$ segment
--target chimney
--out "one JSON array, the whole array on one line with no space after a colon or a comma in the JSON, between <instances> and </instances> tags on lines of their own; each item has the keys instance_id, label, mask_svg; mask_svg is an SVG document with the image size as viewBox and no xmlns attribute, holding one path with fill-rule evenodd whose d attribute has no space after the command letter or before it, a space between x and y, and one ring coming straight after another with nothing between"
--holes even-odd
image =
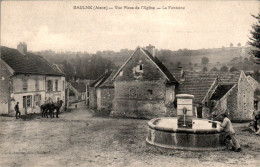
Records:
<instances>
[{"instance_id":1,"label":"chimney","mask_svg":"<svg viewBox=\"0 0 260 167\"><path fill-rule=\"evenodd\" d=\"M154 58L155 56L155 46L152 46L150 43L148 47L147 45L146 48L150 53Z\"/></svg>"},{"instance_id":2,"label":"chimney","mask_svg":"<svg viewBox=\"0 0 260 167\"><path fill-rule=\"evenodd\" d=\"M25 55L27 52L27 44L24 42L20 42L17 47L17 49L21 54Z\"/></svg>"},{"instance_id":3,"label":"chimney","mask_svg":"<svg viewBox=\"0 0 260 167\"><path fill-rule=\"evenodd\" d=\"M178 69L180 72L181 76L180 81L184 82L185 81L184 72L183 68L180 66L179 65Z\"/></svg>"}]
</instances>

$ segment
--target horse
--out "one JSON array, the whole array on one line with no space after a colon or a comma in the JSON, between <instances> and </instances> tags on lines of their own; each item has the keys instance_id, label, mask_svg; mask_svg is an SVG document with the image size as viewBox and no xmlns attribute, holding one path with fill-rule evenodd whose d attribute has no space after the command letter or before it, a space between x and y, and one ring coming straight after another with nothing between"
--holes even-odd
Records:
<instances>
[{"instance_id":1,"label":"horse","mask_svg":"<svg viewBox=\"0 0 260 167\"><path fill-rule=\"evenodd\" d=\"M48 113L52 119L53 116L54 118L54 110L55 108L53 103L47 103L43 104L40 106L42 114L42 117L47 117L48 119Z\"/></svg>"},{"instance_id":2,"label":"horse","mask_svg":"<svg viewBox=\"0 0 260 167\"><path fill-rule=\"evenodd\" d=\"M46 103L40 106L42 113L42 117L47 117L48 119L48 113L52 119L53 116L54 118L54 111L56 108L56 118L60 118L58 116L60 111L61 105L62 107L63 102L64 101L60 100L55 103Z\"/></svg>"},{"instance_id":3,"label":"horse","mask_svg":"<svg viewBox=\"0 0 260 167\"><path fill-rule=\"evenodd\" d=\"M56 102L58 103L54 103L54 109L56 109L56 118L59 118L59 116L58 116L60 111L61 105L62 107L63 102L64 101L60 100L58 101Z\"/></svg>"}]
</instances>

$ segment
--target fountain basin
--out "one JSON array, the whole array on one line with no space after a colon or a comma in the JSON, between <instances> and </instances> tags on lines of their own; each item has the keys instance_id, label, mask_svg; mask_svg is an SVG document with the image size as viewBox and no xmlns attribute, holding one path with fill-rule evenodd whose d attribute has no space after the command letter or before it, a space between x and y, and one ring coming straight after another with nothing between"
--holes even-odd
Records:
<instances>
[{"instance_id":1,"label":"fountain basin","mask_svg":"<svg viewBox=\"0 0 260 167\"><path fill-rule=\"evenodd\" d=\"M149 121L148 124L149 128L148 132L148 136L146 140L149 144L165 148L178 149L183 150L206 151L220 150L225 149L225 134L220 129L220 121L216 127L212 127L212 123L209 123L209 120L193 118L192 123L192 127L178 127L178 123L177 118L167 117L163 118L156 118Z\"/></svg>"}]
</instances>

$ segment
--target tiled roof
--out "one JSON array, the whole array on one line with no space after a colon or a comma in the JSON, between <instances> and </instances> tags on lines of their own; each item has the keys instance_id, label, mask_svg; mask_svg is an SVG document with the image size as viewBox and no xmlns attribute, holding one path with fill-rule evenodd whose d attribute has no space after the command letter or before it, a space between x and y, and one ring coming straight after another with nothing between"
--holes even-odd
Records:
<instances>
[{"instance_id":1,"label":"tiled roof","mask_svg":"<svg viewBox=\"0 0 260 167\"><path fill-rule=\"evenodd\" d=\"M238 83L239 77L240 77L240 73L216 73L210 72L212 73L186 73L184 74L184 78L185 80L178 85L176 91L177 94L190 94L194 95L194 102L198 104L199 103L201 103L203 99L206 95L214 81L216 80L219 85L230 85Z\"/></svg>"},{"instance_id":2,"label":"tiled roof","mask_svg":"<svg viewBox=\"0 0 260 167\"><path fill-rule=\"evenodd\" d=\"M90 83L90 87L98 87L104 83L110 75L111 75L112 71L109 71L107 72L102 75L91 84Z\"/></svg>"},{"instance_id":3,"label":"tiled roof","mask_svg":"<svg viewBox=\"0 0 260 167\"><path fill-rule=\"evenodd\" d=\"M176 93L179 94L190 94L194 95L194 103L201 103L203 99L213 83L216 78L214 77L209 77L208 75L204 74L196 74L189 73L185 74L185 81L184 81L178 85L177 86Z\"/></svg>"},{"instance_id":4,"label":"tiled roof","mask_svg":"<svg viewBox=\"0 0 260 167\"><path fill-rule=\"evenodd\" d=\"M169 70L173 76L178 80L176 81L180 81L180 80L182 76L182 69L178 68L171 68L173 69L169 69ZM184 73L185 75L185 72Z\"/></svg>"},{"instance_id":5,"label":"tiled roof","mask_svg":"<svg viewBox=\"0 0 260 167\"><path fill-rule=\"evenodd\" d=\"M165 66L156 56L152 56L150 52L145 49L141 48L154 63L159 67L162 72L166 75L170 82L173 82L178 83L177 79L172 75L172 74Z\"/></svg>"},{"instance_id":6,"label":"tiled roof","mask_svg":"<svg viewBox=\"0 0 260 167\"><path fill-rule=\"evenodd\" d=\"M86 92L86 83L84 82L78 81L74 81L72 82L71 83L71 84L77 91L82 92Z\"/></svg>"},{"instance_id":7,"label":"tiled roof","mask_svg":"<svg viewBox=\"0 0 260 167\"><path fill-rule=\"evenodd\" d=\"M117 70L113 70L111 74L109 76L105 81L105 82L102 83L99 87L103 88L107 87L114 88L113 81L112 79L115 74L116 74Z\"/></svg>"},{"instance_id":8,"label":"tiled roof","mask_svg":"<svg viewBox=\"0 0 260 167\"><path fill-rule=\"evenodd\" d=\"M29 52L24 55L19 52L18 50L10 48L4 47L2 45L1 50L1 59L5 61L14 71L15 73L20 74L36 74L47 75L62 76L65 74L52 68L52 66L48 61L44 59L40 56L30 53Z\"/></svg>"},{"instance_id":9,"label":"tiled roof","mask_svg":"<svg viewBox=\"0 0 260 167\"><path fill-rule=\"evenodd\" d=\"M218 85L215 91L212 95L210 99L211 100L220 100L231 88L235 85L231 84L233 85Z\"/></svg>"}]
</instances>

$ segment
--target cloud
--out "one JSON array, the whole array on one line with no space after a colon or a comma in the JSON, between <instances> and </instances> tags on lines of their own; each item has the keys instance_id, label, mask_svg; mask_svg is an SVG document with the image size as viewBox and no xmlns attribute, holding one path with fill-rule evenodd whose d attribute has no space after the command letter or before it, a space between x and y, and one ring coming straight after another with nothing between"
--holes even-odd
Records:
<instances>
[{"instance_id":1,"label":"cloud","mask_svg":"<svg viewBox=\"0 0 260 167\"><path fill-rule=\"evenodd\" d=\"M34 35L31 39L27 39L29 47L30 49L30 47L34 50L42 50L46 48L48 48L54 50L63 50L67 48L67 50L74 44L75 44L71 39L67 38L64 34L60 33L54 33L50 32L48 26L41 26L35 36Z\"/></svg>"}]
</instances>

